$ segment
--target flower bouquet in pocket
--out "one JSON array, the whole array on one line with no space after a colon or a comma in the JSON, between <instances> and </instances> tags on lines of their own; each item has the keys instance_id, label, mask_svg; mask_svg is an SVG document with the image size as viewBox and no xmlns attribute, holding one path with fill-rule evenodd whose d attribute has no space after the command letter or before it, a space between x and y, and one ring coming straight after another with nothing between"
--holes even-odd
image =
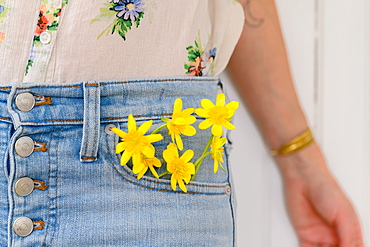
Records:
<instances>
[{"instance_id":1,"label":"flower bouquet in pocket","mask_svg":"<svg viewBox=\"0 0 370 247\"><path fill-rule=\"evenodd\" d=\"M152 120L144 122L141 126L137 126L134 118L131 113L128 117L128 132L112 127L112 131L122 139L116 146L116 153L122 153L120 164L125 166L131 158L133 166L132 170L139 180L149 169L156 178L160 178L164 176L170 176L170 183L173 190L176 191L178 185L183 192L187 192L186 184L193 180L201 166L206 156L211 155L214 162L213 169L215 174L220 168L224 170L223 164L224 162L223 158L224 154L223 150L226 143L226 138L222 136L224 128L234 131L235 127L231 122L236 110L239 106L239 102L233 101L226 104L226 99L224 93L218 93L215 105L210 99L202 99L200 103L202 108L190 108L183 109L182 100L179 98L175 100L171 118L162 117L161 119L164 123L147 135L147 133L152 125ZM182 135L191 137L197 134L197 130L193 125L196 121L196 115L203 119L199 124L199 129L203 130L211 128L211 135L201 155L193 163L194 155L194 151L190 149L183 151L184 147ZM164 129L166 130L172 139L162 154L163 159L166 164L166 171L160 174L157 173L156 169L162 166L161 160L155 156L155 148L152 143L162 140L163 136L158 133Z\"/></svg>"}]
</instances>

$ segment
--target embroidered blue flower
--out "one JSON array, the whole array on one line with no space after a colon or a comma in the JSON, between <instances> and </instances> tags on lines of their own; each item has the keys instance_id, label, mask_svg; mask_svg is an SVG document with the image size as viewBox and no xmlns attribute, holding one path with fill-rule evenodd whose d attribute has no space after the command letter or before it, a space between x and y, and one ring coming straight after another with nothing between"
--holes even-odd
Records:
<instances>
[{"instance_id":1,"label":"embroidered blue flower","mask_svg":"<svg viewBox=\"0 0 370 247\"><path fill-rule=\"evenodd\" d=\"M0 5L0 15L4 10L4 6Z\"/></svg>"},{"instance_id":2,"label":"embroidered blue flower","mask_svg":"<svg viewBox=\"0 0 370 247\"><path fill-rule=\"evenodd\" d=\"M113 9L117 12L116 16L125 20L128 20L135 21L138 16L139 16L139 12L144 12L144 3L140 0L113 0L114 3L117 4Z\"/></svg>"},{"instance_id":3,"label":"embroidered blue flower","mask_svg":"<svg viewBox=\"0 0 370 247\"><path fill-rule=\"evenodd\" d=\"M212 58L214 60L216 56L217 50L216 46L214 49L213 47L213 49L209 51L209 59Z\"/></svg>"}]
</instances>

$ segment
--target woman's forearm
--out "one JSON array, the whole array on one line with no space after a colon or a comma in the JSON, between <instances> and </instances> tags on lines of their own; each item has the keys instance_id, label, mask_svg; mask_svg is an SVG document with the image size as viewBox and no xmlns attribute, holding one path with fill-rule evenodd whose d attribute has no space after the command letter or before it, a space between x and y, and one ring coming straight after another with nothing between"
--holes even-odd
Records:
<instances>
[{"instance_id":1,"label":"woman's forearm","mask_svg":"<svg viewBox=\"0 0 370 247\"><path fill-rule=\"evenodd\" d=\"M246 12L246 21L241 38L231 59L228 69L233 80L237 86L238 90L258 124L265 139L270 148L275 149L279 148L284 142L288 141L303 132L307 127L306 119L300 107L293 84L283 39L281 32L274 1L270 0L262 0L258 1L241 1ZM250 13L261 20L261 24L256 26L248 24L250 19Z\"/></svg>"}]
</instances>

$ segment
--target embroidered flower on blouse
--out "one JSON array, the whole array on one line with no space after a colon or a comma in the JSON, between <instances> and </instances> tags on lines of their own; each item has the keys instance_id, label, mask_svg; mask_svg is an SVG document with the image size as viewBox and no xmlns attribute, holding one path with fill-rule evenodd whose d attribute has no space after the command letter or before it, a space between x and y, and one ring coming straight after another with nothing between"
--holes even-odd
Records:
<instances>
[{"instance_id":1,"label":"embroidered flower on blouse","mask_svg":"<svg viewBox=\"0 0 370 247\"><path fill-rule=\"evenodd\" d=\"M92 20L91 20L90 24L104 20L112 23L102 32L98 35L97 39L100 39L104 34L107 35L117 32L125 41L127 32L132 29L132 26L139 27L141 19L144 17L144 0L113 0L107 3L106 3L104 7L100 9L100 15Z\"/></svg>"},{"instance_id":2,"label":"embroidered flower on blouse","mask_svg":"<svg viewBox=\"0 0 370 247\"><path fill-rule=\"evenodd\" d=\"M60 16L61 12L61 8L56 8L47 6L47 4L43 4L40 8L39 13L39 17L34 34L33 42L26 68L25 75L27 75L34 62L36 58L36 53L37 47L39 47L41 43L40 38L41 33L45 31L49 31L52 32L58 29L58 20ZM68 2L68 0L63 0L62 4L62 9Z\"/></svg>"},{"instance_id":3,"label":"embroidered flower on blouse","mask_svg":"<svg viewBox=\"0 0 370 247\"><path fill-rule=\"evenodd\" d=\"M188 63L184 63L184 67L188 76L196 76L211 75L213 74L214 64L215 56L216 58L217 48L215 47L211 49L206 52L204 52L204 51L200 37L200 33L198 33L198 36L194 42L194 46L189 46L186 48L188 52Z\"/></svg>"},{"instance_id":4,"label":"embroidered flower on blouse","mask_svg":"<svg viewBox=\"0 0 370 247\"><path fill-rule=\"evenodd\" d=\"M225 96L223 93L219 93L216 100L216 106L208 99L201 99L201 105L203 108L196 109L196 114L202 117L207 118L199 124L199 129L206 129L212 126L212 130L211 131L214 136L222 136L223 127L229 130L234 130L235 126L230 123L232 117L239 106L239 102L235 101L230 102L225 107Z\"/></svg>"},{"instance_id":5,"label":"embroidered flower on blouse","mask_svg":"<svg viewBox=\"0 0 370 247\"><path fill-rule=\"evenodd\" d=\"M223 156L224 154L222 150L224 149L223 145L224 146L226 142L226 138L217 136L215 136L212 141L211 146L211 151L212 158L214 161L214 172L215 174L218 170L219 166L224 170L225 170L222 165L223 162L224 164Z\"/></svg>"},{"instance_id":6,"label":"embroidered flower on blouse","mask_svg":"<svg viewBox=\"0 0 370 247\"><path fill-rule=\"evenodd\" d=\"M140 0L113 0L113 3L118 4L112 8L118 12L116 16L125 20L131 19L129 20L134 21L135 21L137 17L138 17L140 12L144 12L144 5L142 1Z\"/></svg>"},{"instance_id":7,"label":"embroidered flower on blouse","mask_svg":"<svg viewBox=\"0 0 370 247\"><path fill-rule=\"evenodd\" d=\"M52 12L48 11L46 5L42 5L40 9L38 23L37 21L37 26L35 31L35 35L40 35L43 31L47 30L48 26L52 25L53 21L54 23L55 18L54 14Z\"/></svg>"},{"instance_id":8,"label":"embroidered flower on blouse","mask_svg":"<svg viewBox=\"0 0 370 247\"><path fill-rule=\"evenodd\" d=\"M8 12L10 12L7 10L11 10L9 8L5 6L5 2L4 0L0 0L0 23L4 22L3 21L3 17L4 18L6 17Z\"/></svg>"},{"instance_id":9,"label":"embroidered flower on blouse","mask_svg":"<svg viewBox=\"0 0 370 247\"><path fill-rule=\"evenodd\" d=\"M122 138L120 143L116 144L116 154L123 152L120 163L122 166L127 164L132 156L133 164L135 166L140 166L142 161L142 155L148 158L153 158L155 153L154 147L151 143L159 141L163 139L163 136L160 134L153 134L145 135L152 125L152 121L148 121L143 123L140 127L136 127L136 122L131 113L128 118L128 132L125 132L117 128L110 129L116 134Z\"/></svg>"},{"instance_id":10,"label":"embroidered flower on blouse","mask_svg":"<svg viewBox=\"0 0 370 247\"><path fill-rule=\"evenodd\" d=\"M206 52L205 53L206 60L205 61L205 67L208 67L209 69L207 73L207 75L213 75L214 68L214 64L217 52L217 48L215 46L213 49L209 50Z\"/></svg>"},{"instance_id":11,"label":"embroidered flower on blouse","mask_svg":"<svg viewBox=\"0 0 370 247\"><path fill-rule=\"evenodd\" d=\"M183 142L180 135L182 134L188 136L192 136L196 134L196 129L192 126L190 125L193 124L196 120L195 116L190 115L195 111L194 108L189 108L182 110L182 100L179 98L175 100L174 104L174 108L172 116L172 119L164 118L162 118L163 121L167 123L168 132L172 139L172 142L176 143L179 150L183 150Z\"/></svg>"},{"instance_id":12,"label":"embroidered flower on blouse","mask_svg":"<svg viewBox=\"0 0 370 247\"><path fill-rule=\"evenodd\" d=\"M184 183L189 184L191 177L191 175L195 174L195 169L194 164L189 162L193 158L194 154L193 150L188 150L184 152L182 156L179 156L178 149L174 143L170 143L167 147L167 149L163 151L163 157L167 164L167 170L171 175L170 183L173 190L176 191L177 183L182 191L187 192L187 189Z\"/></svg>"},{"instance_id":13,"label":"embroidered flower on blouse","mask_svg":"<svg viewBox=\"0 0 370 247\"><path fill-rule=\"evenodd\" d=\"M5 37L5 33L4 32L0 32L0 44L4 41Z\"/></svg>"}]
</instances>

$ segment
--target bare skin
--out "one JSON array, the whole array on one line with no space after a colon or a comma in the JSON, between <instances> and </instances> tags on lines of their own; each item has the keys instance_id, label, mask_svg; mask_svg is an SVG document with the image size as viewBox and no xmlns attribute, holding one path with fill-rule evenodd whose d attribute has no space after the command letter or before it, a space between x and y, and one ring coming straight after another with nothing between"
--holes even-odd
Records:
<instances>
[{"instance_id":1,"label":"bare skin","mask_svg":"<svg viewBox=\"0 0 370 247\"><path fill-rule=\"evenodd\" d=\"M272 149L277 149L283 144L295 137L307 129L308 124L299 104L294 87L275 5L274 0L238 0L243 5L246 15L246 20L241 38L230 61L228 69L236 86L258 125L268 146ZM317 143L315 142L309 146L295 153L284 156L276 156L276 161L280 169L284 182L286 202L290 218L300 242L300 247L326 246L353 247L364 247L360 223L353 207L327 168L326 162Z\"/></svg>"}]
</instances>

